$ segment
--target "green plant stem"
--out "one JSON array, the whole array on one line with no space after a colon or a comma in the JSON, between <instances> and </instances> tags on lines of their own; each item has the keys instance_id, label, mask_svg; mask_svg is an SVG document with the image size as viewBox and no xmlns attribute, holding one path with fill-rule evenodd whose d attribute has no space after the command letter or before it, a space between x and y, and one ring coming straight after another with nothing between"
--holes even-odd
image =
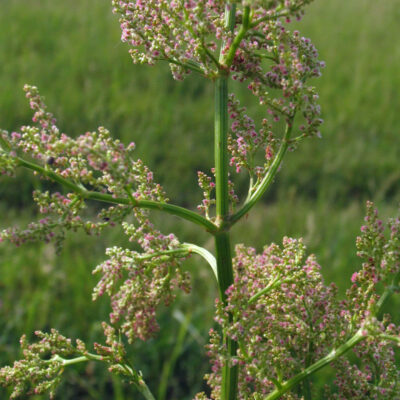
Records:
<instances>
[{"instance_id":1,"label":"green plant stem","mask_svg":"<svg viewBox=\"0 0 400 400\"><path fill-rule=\"evenodd\" d=\"M228 185L228 161L227 142L228 120L227 104L228 96L228 76L221 76L216 79L215 86L215 154L216 206L216 225L220 226L227 217L229 210Z\"/></svg>"},{"instance_id":2,"label":"green plant stem","mask_svg":"<svg viewBox=\"0 0 400 400\"><path fill-rule=\"evenodd\" d=\"M233 273L231 249L229 232L222 232L215 235L215 243L218 277L218 282L220 299L224 304L226 301L226 290L233 282ZM237 395L238 375L238 366L230 366L228 362L226 362L222 369L221 400L236 400ZM228 354L232 357L236 355L238 343L226 336L223 338Z\"/></svg>"},{"instance_id":3,"label":"green plant stem","mask_svg":"<svg viewBox=\"0 0 400 400\"><path fill-rule=\"evenodd\" d=\"M270 284L251 297L248 302L248 304L252 304L257 301L258 298L266 294L267 294L274 289L285 283L291 282L292 280L291 278L287 278L282 280L280 280L280 276L279 276L273 280Z\"/></svg>"},{"instance_id":4,"label":"green plant stem","mask_svg":"<svg viewBox=\"0 0 400 400\"><path fill-rule=\"evenodd\" d=\"M215 153L215 162L216 224L219 228L219 232L214 233L219 293L222 302L226 303L226 290L233 282L233 276L232 257L229 231L225 230L224 226L229 217L228 171L228 151L227 147L228 135L228 87L229 67L224 60L226 60L223 53L226 43L223 43L221 48L220 57L221 67L219 75L216 79L215 84L215 140L214 145ZM236 400L237 395L238 375L238 366L231 366L227 361L222 368L221 397L220 400ZM233 32L235 27L236 4L233 2L228 2L225 8L225 27ZM237 349L237 343L224 334L223 340L229 355L232 357L236 355Z\"/></svg>"},{"instance_id":5,"label":"green plant stem","mask_svg":"<svg viewBox=\"0 0 400 400\"><path fill-rule=\"evenodd\" d=\"M385 288L385 289L378 302L377 303L377 309L375 313L376 316L381 310L383 306L386 302L393 294L394 293L399 290L398 286L400 282L400 272L398 272L393 279L391 285Z\"/></svg>"},{"instance_id":6,"label":"green plant stem","mask_svg":"<svg viewBox=\"0 0 400 400\"><path fill-rule=\"evenodd\" d=\"M102 202L115 204L128 205L135 207L161 211L183 218L204 228L210 232L214 232L218 229L213 223L202 216L188 209L168 203L149 200L138 200L131 198L127 198L115 197L110 194L87 190L82 185L75 183L60 176L51 170L29 161L17 157L18 165L37 172L46 177L73 191L83 198L89 200L96 200Z\"/></svg>"},{"instance_id":7,"label":"green plant stem","mask_svg":"<svg viewBox=\"0 0 400 400\"><path fill-rule=\"evenodd\" d=\"M132 382L146 400L155 400L155 398L144 381L141 375L132 369L129 365L121 364L121 365L132 377ZM62 363L60 364L64 367L84 362L93 361L99 361L103 362L106 361L103 356L98 355L90 353L85 353L85 355L77 357L70 359L65 359L58 355L56 355L50 360L48 362L56 361Z\"/></svg>"},{"instance_id":8,"label":"green plant stem","mask_svg":"<svg viewBox=\"0 0 400 400\"><path fill-rule=\"evenodd\" d=\"M216 187L216 225L220 227L220 232L214 234L219 292L221 301L225 303L226 299L226 290L233 282L233 275L232 258L229 232L223 230L223 226L228 217L229 211L228 180L228 152L227 147L228 125L228 112L227 108L228 96L228 76L224 74L216 78L215 89L215 165ZM237 392L238 370L237 366L230 366L228 362L223 367L222 372L221 395L221 400L236 400ZM231 356L235 356L237 349L237 343L225 336L223 339L228 352ZM228 18L226 19L228 27L232 20L232 13L233 5L229 5L227 9Z\"/></svg>"},{"instance_id":9,"label":"green plant stem","mask_svg":"<svg viewBox=\"0 0 400 400\"><path fill-rule=\"evenodd\" d=\"M231 66L237 49L239 48L240 44L250 27L250 6L245 6L243 10L242 24L230 47L228 52L225 57L224 56L221 63L227 70Z\"/></svg>"},{"instance_id":10,"label":"green plant stem","mask_svg":"<svg viewBox=\"0 0 400 400\"><path fill-rule=\"evenodd\" d=\"M215 165L216 187L216 225L222 227L228 216L229 210L228 183L228 158L227 145L228 123L227 101L228 99L228 87L227 76L221 76L217 78L215 88ZM233 275L232 258L229 232L222 231L215 235L215 245L219 292L221 301L225 303L226 297L225 291L233 282ZM238 369L237 366L232 367L226 362L222 369L221 400L236 400L237 392ZM237 344L228 337L225 336L223 339L229 355L234 356L237 350ZM229 24L230 18L227 18L227 24ZM234 5L231 5L231 11ZM230 17L233 14L229 12Z\"/></svg>"},{"instance_id":11,"label":"green plant stem","mask_svg":"<svg viewBox=\"0 0 400 400\"><path fill-rule=\"evenodd\" d=\"M278 399L284 394L289 391L292 387L299 383L332 362L340 357L352 348L361 341L368 337L363 334L363 329L359 329L350 339L336 349L332 350L329 354L308 367L298 374L285 382L280 384L280 388L276 388L275 390L265 397L265 400L273 400Z\"/></svg>"},{"instance_id":12,"label":"green plant stem","mask_svg":"<svg viewBox=\"0 0 400 400\"><path fill-rule=\"evenodd\" d=\"M214 255L204 248L190 243L183 243L183 248L187 249L189 253L193 253L197 254L201 256L207 261L211 268L214 274L217 281L218 283L218 278L217 263L215 258Z\"/></svg>"},{"instance_id":13,"label":"green plant stem","mask_svg":"<svg viewBox=\"0 0 400 400\"><path fill-rule=\"evenodd\" d=\"M278 152L267 173L257 188L255 192L251 195L249 199L243 206L240 210L231 217L229 221L232 225L249 212L249 211L260 199L273 181L278 170L289 146L289 142L290 136L292 129L292 122L294 117L293 116L286 126L285 133L280 147Z\"/></svg>"}]
</instances>

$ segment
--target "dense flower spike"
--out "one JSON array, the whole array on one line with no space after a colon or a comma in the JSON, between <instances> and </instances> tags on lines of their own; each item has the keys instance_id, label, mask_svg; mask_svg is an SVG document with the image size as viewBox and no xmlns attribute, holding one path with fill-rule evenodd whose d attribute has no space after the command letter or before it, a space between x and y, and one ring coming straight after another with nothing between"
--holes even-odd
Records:
<instances>
[{"instance_id":1,"label":"dense flower spike","mask_svg":"<svg viewBox=\"0 0 400 400\"><path fill-rule=\"evenodd\" d=\"M367 202L367 214L365 218L365 224L361 228L361 234L357 239L356 243L357 247L357 255L363 260L362 269L352 275L352 285L347 294L353 306L353 320L359 324L374 315L381 302L386 300L385 296L379 296L377 289L377 284L381 282L387 291L399 291L400 273L400 218L391 219L387 225L389 232L389 238L385 233L385 225L378 217L378 213L373 203Z\"/></svg>"},{"instance_id":2,"label":"dense flower spike","mask_svg":"<svg viewBox=\"0 0 400 400\"><path fill-rule=\"evenodd\" d=\"M224 32L224 8L225 2L221 0L177 1L158 0L144 1L140 0L136 1L113 0L114 12L119 13L122 32L122 41L127 42L132 46L131 53L132 58L135 63L147 63L152 64L159 60L165 60L171 63L171 68L175 79L182 79L184 75L192 70L198 71L207 76L215 76L218 64L215 54L217 47L215 36L221 38Z\"/></svg>"},{"instance_id":3,"label":"dense flower spike","mask_svg":"<svg viewBox=\"0 0 400 400\"><path fill-rule=\"evenodd\" d=\"M257 188L257 184L269 169L276 153L277 141L274 137L272 126L266 118L262 120L262 127L257 131L254 120L247 115L245 107L240 107L240 102L231 94L228 104L228 109L229 115L232 121L228 138L228 148L232 156L230 161L230 165L235 167L235 172L240 172L242 168L248 171L252 179L256 178L258 180L251 185ZM264 160L261 166L256 165L257 160L256 155L262 151Z\"/></svg>"}]
</instances>

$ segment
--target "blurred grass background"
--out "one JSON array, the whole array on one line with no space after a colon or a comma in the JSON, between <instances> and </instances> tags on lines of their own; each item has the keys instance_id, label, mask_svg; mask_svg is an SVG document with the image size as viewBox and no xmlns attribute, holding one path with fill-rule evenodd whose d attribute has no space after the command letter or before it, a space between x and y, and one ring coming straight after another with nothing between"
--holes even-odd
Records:
<instances>
[{"instance_id":1,"label":"blurred grass background","mask_svg":"<svg viewBox=\"0 0 400 400\"><path fill-rule=\"evenodd\" d=\"M312 38L327 66L321 79L317 80L324 115L323 138L304 141L298 150L288 155L274 187L248 218L234 229L234 240L260 248L271 241L280 242L284 235L304 237L310 252L316 253L326 280L335 282L343 295L353 271L359 267L354 242L362 221L366 198L375 201L383 217L395 215L400 199L400 72L400 47L395 39L400 36L400 0L357 0L349 1L319 0L309 6L305 17L298 27L303 34ZM11 131L30 121L31 115L22 92L23 83L35 84L45 97L50 111L54 113L62 131L76 135L103 125L125 142L136 141L138 155L151 167L174 203L193 207L200 202L201 192L197 187L196 170L208 170L212 165L213 89L211 84L193 76L182 82L172 81L167 64L150 67L132 65L126 46L121 43L118 23L107 0L72 0L65 2L50 0L0 0L0 127ZM12 362L19 354L18 339L24 333L31 337L33 330L55 327L68 336L81 338L90 343L102 338L99 321L106 318L109 308L107 299L92 304L90 293L97 279L91 275L92 268L104 259L104 249L109 244L124 244L119 231L110 231L100 238L69 234L63 252L57 256L52 245L29 245L16 249L6 245L0 246L0 365ZM189 399L204 386L202 377L207 368L203 346L212 323L212 307L216 293L209 271L194 258L186 264L193 276L192 295L179 297L172 310L162 310L159 317L161 332L159 338L132 346L130 355L156 393L160 376L168 376L167 399ZM63 385L56 397L60 399L117 399L140 398L135 392L117 379L112 379L104 368L90 363L67 371ZM39 183L24 171L19 171L16 180L2 178L0 186L1 227L27 223L36 214L31 205L31 191ZM166 232L175 231L182 240L212 246L207 236L198 229L174 219L153 215ZM399 322L399 301L389 304ZM316 377L317 385L331 372L325 370ZM0 391L0 399L7 395Z\"/></svg>"}]
</instances>

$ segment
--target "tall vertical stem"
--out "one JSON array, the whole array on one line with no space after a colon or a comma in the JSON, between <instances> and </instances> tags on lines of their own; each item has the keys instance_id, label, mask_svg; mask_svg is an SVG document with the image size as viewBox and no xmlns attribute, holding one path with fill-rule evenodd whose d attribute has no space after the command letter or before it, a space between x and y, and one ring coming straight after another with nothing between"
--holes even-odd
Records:
<instances>
[{"instance_id":1,"label":"tall vertical stem","mask_svg":"<svg viewBox=\"0 0 400 400\"><path fill-rule=\"evenodd\" d=\"M229 232L224 230L223 225L229 214L228 181L228 157L227 146L228 120L227 103L228 99L227 76L221 76L217 78L215 85L215 165L216 187L216 205L217 219L216 224L220 227L219 232L214 234L215 238L216 255L219 291L221 301L225 303L226 299L226 290L233 282L233 277L232 258ZM222 377L221 400L235 400L237 393L237 382L238 370L237 366L232 367L227 364L223 366ZM236 356L237 344L228 337L222 338L231 356Z\"/></svg>"},{"instance_id":2,"label":"tall vertical stem","mask_svg":"<svg viewBox=\"0 0 400 400\"><path fill-rule=\"evenodd\" d=\"M215 167L216 189L216 212L217 216L216 223L220 227L229 212L228 189L228 164L227 141L228 119L227 105L228 93L228 77L223 75L217 78L215 84L215 124L214 128L215 136Z\"/></svg>"},{"instance_id":3,"label":"tall vertical stem","mask_svg":"<svg viewBox=\"0 0 400 400\"><path fill-rule=\"evenodd\" d=\"M233 278L232 257L229 231L225 230L224 226L229 216L228 173L228 151L227 147L228 135L228 85L229 69L225 70L221 69L219 75L216 79L215 84L215 151L216 203L216 225L220 228L218 232L214 233L215 241L217 269L220 300L224 303L226 302L226 290L233 282ZM238 366L230 366L228 362L223 367L222 373L221 392L221 400L236 400L237 394L238 370ZM234 30L236 9L236 4L232 2L226 5L225 18L225 24L227 29ZM223 340L230 356L235 356L237 349L237 343L224 335ZM220 62L223 58L224 50L226 44L224 42L221 49Z\"/></svg>"},{"instance_id":4,"label":"tall vertical stem","mask_svg":"<svg viewBox=\"0 0 400 400\"><path fill-rule=\"evenodd\" d=\"M215 235L215 239L216 255L218 276L219 292L221 301L225 304L226 298L226 290L233 282L233 276L232 259L230 241L229 232L222 232ZM221 400L236 400L238 379L238 366L231 366L226 362L222 370L221 395ZM229 355L231 356L235 356L237 351L237 343L226 336L223 339Z\"/></svg>"}]
</instances>

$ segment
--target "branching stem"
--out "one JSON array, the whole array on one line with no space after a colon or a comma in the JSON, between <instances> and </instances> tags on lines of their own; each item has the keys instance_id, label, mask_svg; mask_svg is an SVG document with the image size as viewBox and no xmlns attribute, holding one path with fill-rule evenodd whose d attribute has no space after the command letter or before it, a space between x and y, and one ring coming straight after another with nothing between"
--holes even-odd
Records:
<instances>
[{"instance_id":1,"label":"branching stem","mask_svg":"<svg viewBox=\"0 0 400 400\"><path fill-rule=\"evenodd\" d=\"M273 400L278 399L284 394L288 392L291 388L321 369L327 365L334 361L340 357L364 339L368 337L363 334L363 329L359 329L349 340L347 340L344 344L333 350L326 356L319 360L302 371L295 376L285 382L281 383L281 387L276 389L264 398L266 400Z\"/></svg>"},{"instance_id":2,"label":"branching stem","mask_svg":"<svg viewBox=\"0 0 400 400\"><path fill-rule=\"evenodd\" d=\"M110 194L87 190L85 187L62 177L51 170L29 161L17 157L18 165L34 171L71 190L84 199L90 200L94 200L107 203L125 205L130 205L134 207L163 211L170 214L180 217L198 225L213 233L218 230L217 228L213 223L202 216L188 209L175 205L164 202L159 202L151 200L139 200L131 198L127 198L115 197Z\"/></svg>"}]
</instances>

